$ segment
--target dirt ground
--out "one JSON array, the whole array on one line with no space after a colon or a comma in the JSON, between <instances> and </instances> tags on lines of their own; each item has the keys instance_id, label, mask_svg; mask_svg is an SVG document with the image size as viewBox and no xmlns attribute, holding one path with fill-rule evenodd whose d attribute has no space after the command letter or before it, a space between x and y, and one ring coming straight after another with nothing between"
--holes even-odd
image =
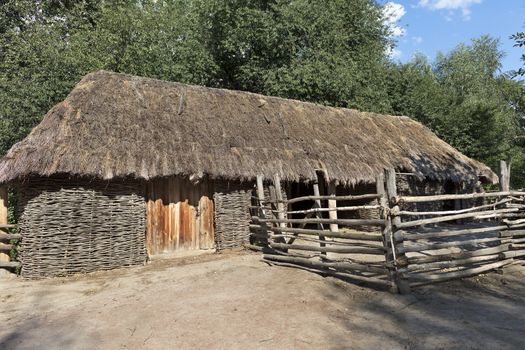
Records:
<instances>
[{"instance_id":1,"label":"dirt ground","mask_svg":"<svg viewBox=\"0 0 525 350\"><path fill-rule=\"evenodd\" d=\"M525 345L525 268L520 266L507 267L503 274L493 273L470 279L421 288L407 296L395 295L354 285L294 268L267 266L256 253L227 253L156 261L146 266L65 278L31 281L0 275L0 349L266 349L523 349Z\"/></svg>"}]
</instances>

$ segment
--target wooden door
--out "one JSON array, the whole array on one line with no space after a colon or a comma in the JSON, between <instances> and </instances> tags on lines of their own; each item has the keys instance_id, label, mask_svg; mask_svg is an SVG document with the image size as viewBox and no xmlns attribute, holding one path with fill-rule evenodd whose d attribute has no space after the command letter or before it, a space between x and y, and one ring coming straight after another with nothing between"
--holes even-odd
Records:
<instances>
[{"instance_id":1,"label":"wooden door","mask_svg":"<svg viewBox=\"0 0 525 350\"><path fill-rule=\"evenodd\" d=\"M207 180L195 185L188 180L180 177L172 177L150 181L147 186L147 232L146 241L148 253L152 255L171 252L188 250L209 249L214 248L214 219L213 184Z\"/></svg>"}]
</instances>

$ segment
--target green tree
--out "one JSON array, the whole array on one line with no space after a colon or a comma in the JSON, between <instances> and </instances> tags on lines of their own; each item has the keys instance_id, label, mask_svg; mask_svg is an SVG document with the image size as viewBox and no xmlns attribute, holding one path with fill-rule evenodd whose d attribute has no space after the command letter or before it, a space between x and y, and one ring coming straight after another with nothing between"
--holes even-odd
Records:
<instances>
[{"instance_id":1,"label":"green tree","mask_svg":"<svg viewBox=\"0 0 525 350\"><path fill-rule=\"evenodd\" d=\"M514 46L517 47L525 47L525 32L518 32L512 35L511 35L510 39L514 40L515 42ZM521 54L521 60L524 64L524 66L519 68L511 73L514 77L517 76L521 76L525 75L525 54Z\"/></svg>"},{"instance_id":2,"label":"green tree","mask_svg":"<svg viewBox=\"0 0 525 350\"><path fill-rule=\"evenodd\" d=\"M499 49L499 41L486 35L473 40L470 44L461 44L446 54L438 54L433 65L422 55L417 56L409 63L390 66L389 73L390 80L389 95L393 113L407 115L427 125L439 136L469 156L479 160L497 170L500 158L513 162L512 175L513 186L525 186L524 141L523 124L525 90L522 82L513 81L500 71L503 54Z\"/></svg>"},{"instance_id":3,"label":"green tree","mask_svg":"<svg viewBox=\"0 0 525 350\"><path fill-rule=\"evenodd\" d=\"M391 44L381 13L381 7L371 0L335 0L325 3L302 0L292 2L285 0L250 1L246 0L140 0L128 1L116 0L78 1L56 0L49 1L9 0L1 5L0 40L0 153L5 153L13 143L25 136L51 106L62 100L83 75L93 70L102 69L168 80L244 90L372 111L389 111L390 107L384 76L387 49Z\"/></svg>"}]
</instances>

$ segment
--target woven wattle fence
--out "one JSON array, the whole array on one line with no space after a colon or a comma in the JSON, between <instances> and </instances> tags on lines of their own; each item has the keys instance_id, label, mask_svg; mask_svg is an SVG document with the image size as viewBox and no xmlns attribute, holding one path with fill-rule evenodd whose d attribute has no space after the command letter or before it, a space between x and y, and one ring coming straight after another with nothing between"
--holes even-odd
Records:
<instances>
[{"instance_id":1,"label":"woven wattle fence","mask_svg":"<svg viewBox=\"0 0 525 350\"><path fill-rule=\"evenodd\" d=\"M252 191L253 186L249 184L217 183L214 196L215 208L215 240L217 250L228 248L239 247L246 243L249 243L250 232L249 228L250 222L250 211Z\"/></svg>"},{"instance_id":2,"label":"woven wattle fence","mask_svg":"<svg viewBox=\"0 0 525 350\"><path fill-rule=\"evenodd\" d=\"M19 226L22 239L18 250L22 268L21 273L23 277L34 278L68 275L73 273L88 272L140 264L144 263L147 257L145 246L145 204L142 186L138 183L126 180L106 182L79 179L45 178L33 178L20 184L20 215Z\"/></svg>"}]
</instances>

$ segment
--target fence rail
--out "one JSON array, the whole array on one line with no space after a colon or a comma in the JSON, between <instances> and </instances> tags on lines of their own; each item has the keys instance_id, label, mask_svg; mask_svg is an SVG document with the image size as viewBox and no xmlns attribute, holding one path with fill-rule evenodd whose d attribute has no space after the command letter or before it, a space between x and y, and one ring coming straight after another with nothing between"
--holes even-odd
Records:
<instances>
[{"instance_id":1,"label":"fence rail","mask_svg":"<svg viewBox=\"0 0 525 350\"><path fill-rule=\"evenodd\" d=\"M16 228L16 225L8 224L0 224L0 254L2 254L2 259L0 259L0 268L9 270L14 269L20 266L20 263L15 261L9 261L10 252L16 245L12 243L21 239L21 235L8 233L9 229Z\"/></svg>"},{"instance_id":2,"label":"fence rail","mask_svg":"<svg viewBox=\"0 0 525 350\"><path fill-rule=\"evenodd\" d=\"M403 293L420 286L474 275L505 266L525 256L525 192L508 190L495 192L410 196L398 195L395 172L391 168L376 178L376 193L352 195L336 195L333 187L328 186L323 195L318 184L313 185L313 195L288 198L282 194L279 176L275 177L273 183L267 183L269 198L265 193L262 177L258 177L258 190L252 208L251 238L261 246L249 246L264 253L264 259L273 264L300 267L328 275L335 275L359 282L373 283ZM413 208L423 204L459 200L470 206L453 209L418 210ZM358 211L375 211L377 218L347 218L346 214ZM347 201L362 201L352 206ZM367 232L371 226L376 232ZM312 207L304 208L307 202ZM297 202L304 206L297 208ZM344 201L344 205L336 206Z\"/></svg>"}]
</instances>

